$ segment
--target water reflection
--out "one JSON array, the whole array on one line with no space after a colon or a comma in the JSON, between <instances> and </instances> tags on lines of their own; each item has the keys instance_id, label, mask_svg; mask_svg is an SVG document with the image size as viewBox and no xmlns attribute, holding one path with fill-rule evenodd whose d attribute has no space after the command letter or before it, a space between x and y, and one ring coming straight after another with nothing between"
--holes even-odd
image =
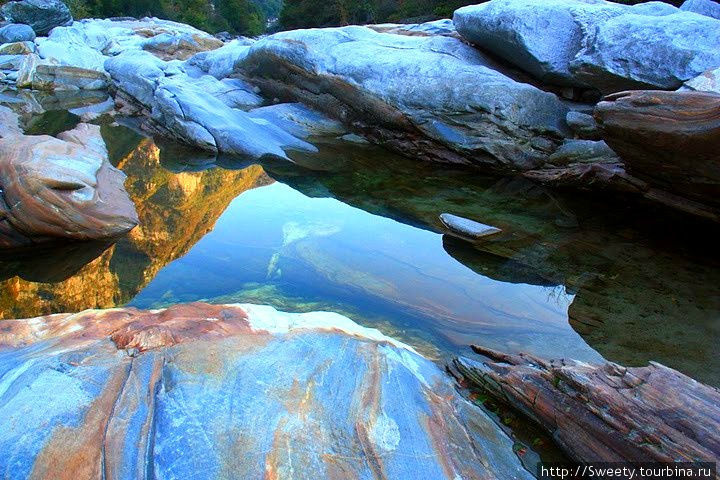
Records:
<instances>
[{"instance_id":1,"label":"water reflection","mask_svg":"<svg viewBox=\"0 0 720 480\"><path fill-rule=\"evenodd\" d=\"M33 259L0 260L0 317L9 318L128 304L149 308L190 300L269 303L286 310L333 309L403 338L434 357L456 352L477 341L499 349L594 360L601 356L630 366L657 360L711 384L720 385L720 363L714 353L720 337L720 264L714 245L718 229L657 213L622 204L548 191L523 180L479 177L475 172L419 164L371 147L325 144L318 155L293 157L297 164L287 162L244 165L233 159L217 159L171 146L159 146L125 128L104 126L112 162L128 174L127 189L137 206L142 225L113 246L71 247ZM444 236L437 216L445 211L501 227L505 233L475 246Z\"/></svg>"}]
</instances>

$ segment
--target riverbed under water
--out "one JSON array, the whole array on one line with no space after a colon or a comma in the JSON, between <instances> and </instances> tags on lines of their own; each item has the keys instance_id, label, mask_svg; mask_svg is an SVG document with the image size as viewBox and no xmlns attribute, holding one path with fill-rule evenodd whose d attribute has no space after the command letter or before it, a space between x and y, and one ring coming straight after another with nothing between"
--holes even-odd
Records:
<instances>
[{"instance_id":1,"label":"riverbed under water","mask_svg":"<svg viewBox=\"0 0 720 480\"><path fill-rule=\"evenodd\" d=\"M712 385L720 386L720 267L716 227L681 218L671 212L572 193L547 190L522 179L484 177L476 171L420 163L371 146L348 143L322 143L320 154L291 156L295 162L244 163L237 159L218 159L170 145L159 144L124 126L103 126L103 132L113 163L127 174L126 188L137 207L142 225L115 242L67 245L34 250L30 255L0 258L0 318L22 318L60 312L128 305L143 308L158 308L181 302L263 303L288 311L333 310L406 342L440 363L457 354L472 355L468 345L477 343L504 351L525 351L551 358L566 357L594 361L604 358L632 367L656 360ZM445 235L437 217L445 211L502 228L502 234L473 245ZM67 111L53 111L34 119L28 133L59 133L80 119Z\"/></svg>"}]
</instances>

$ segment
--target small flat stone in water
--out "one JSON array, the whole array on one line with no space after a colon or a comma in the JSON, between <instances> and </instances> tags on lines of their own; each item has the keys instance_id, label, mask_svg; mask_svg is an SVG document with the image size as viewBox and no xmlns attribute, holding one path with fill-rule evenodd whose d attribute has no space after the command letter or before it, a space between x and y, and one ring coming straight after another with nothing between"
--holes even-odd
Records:
<instances>
[{"instance_id":1,"label":"small flat stone in water","mask_svg":"<svg viewBox=\"0 0 720 480\"><path fill-rule=\"evenodd\" d=\"M440 219L444 226L447 227L450 233L461 238L475 240L499 233L503 230L498 229L498 228L477 222L469 219L446 213L440 215Z\"/></svg>"}]
</instances>

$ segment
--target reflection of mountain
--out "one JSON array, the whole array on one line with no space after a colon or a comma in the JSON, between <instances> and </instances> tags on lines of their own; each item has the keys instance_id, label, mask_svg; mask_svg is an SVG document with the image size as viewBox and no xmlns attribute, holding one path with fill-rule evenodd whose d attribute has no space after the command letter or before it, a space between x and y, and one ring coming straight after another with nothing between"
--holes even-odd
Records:
<instances>
[{"instance_id":1,"label":"reflection of mountain","mask_svg":"<svg viewBox=\"0 0 720 480\"><path fill-rule=\"evenodd\" d=\"M51 312L79 311L87 308L107 308L125 303L141 290L163 266L188 252L190 248L214 227L216 221L232 200L244 191L272 182L264 173L262 167L254 165L241 170L224 170L218 168L198 172L173 173L160 166L160 149L150 139L142 139L118 129L104 131L113 162L129 176L125 186L137 207L141 225L101 254L102 248L86 254L69 255L67 247L46 258L48 272L60 272L59 276L66 279L57 283L41 283L59 281L57 273L44 275L40 267L32 269L32 274L4 261L0 267L0 276L4 270L19 276L0 282L0 318L22 318ZM79 267L94 257L96 258L82 268ZM69 278L78 267L80 272ZM64 265L75 261L75 267Z\"/></svg>"}]
</instances>

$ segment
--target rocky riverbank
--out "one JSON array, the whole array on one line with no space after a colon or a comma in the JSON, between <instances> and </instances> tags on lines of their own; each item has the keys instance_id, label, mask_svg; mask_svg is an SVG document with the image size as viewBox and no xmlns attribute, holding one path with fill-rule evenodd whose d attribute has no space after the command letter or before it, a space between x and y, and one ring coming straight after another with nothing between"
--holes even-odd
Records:
<instances>
[{"instance_id":1,"label":"rocky riverbank","mask_svg":"<svg viewBox=\"0 0 720 480\"><path fill-rule=\"evenodd\" d=\"M698 216L719 220L715 193L720 177L716 166L719 119L715 78L720 60L720 22L704 2L689 2L681 9L657 1L630 6L599 0L554 0L540 4L531 0L496 0L456 11L453 20L417 25L356 26L283 32L258 39L236 39L225 43L192 27L162 20L83 20L68 25L61 14L54 29L35 27L36 33L16 25L5 26L0 69L4 83L14 87L53 90L111 88L122 114L138 116L148 131L209 151L257 159L268 156L287 158L290 151L315 151L311 137L340 136L350 131L411 157L433 162L469 165L500 174L525 176L541 183L657 202ZM595 106L601 96L630 89L646 89L647 93L612 97L613 121L608 101ZM637 115L646 115L659 135L636 124ZM634 146L622 144L622 137L637 139ZM654 143L645 141L643 135L664 138ZM645 97L640 103L613 99ZM281 102L301 103L291 109ZM316 112L331 116L337 125Z\"/></svg>"}]
</instances>

